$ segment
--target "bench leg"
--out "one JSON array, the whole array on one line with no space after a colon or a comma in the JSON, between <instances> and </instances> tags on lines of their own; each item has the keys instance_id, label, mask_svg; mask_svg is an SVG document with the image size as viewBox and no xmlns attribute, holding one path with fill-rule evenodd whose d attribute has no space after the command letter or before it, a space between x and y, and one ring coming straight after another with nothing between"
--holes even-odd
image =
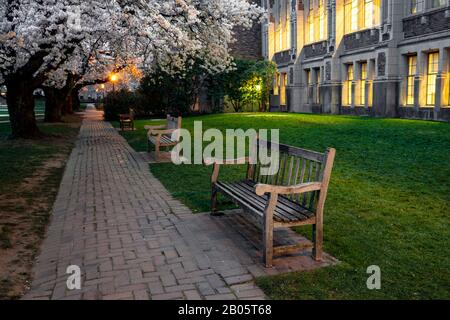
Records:
<instances>
[{"instance_id":1,"label":"bench leg","mask_svg":"<svg viewBox=\"0 0 450 320\"><path fill-rule=\"evenodd\" d=\"M217 203L218 191L216 187L214 186L212 186L211 206L211 215L213 215L213 216L217 214Z\"/></svg>"},{"instance_id":2,"label":"bench leg","mask_svg":"<svg viewBox=\"0 0 450 320\"><path fill-rule=\"evenodd\" d=\"M313 226L313 241L314 241L313 258L317 261L322 261L323 249L322 250L323 244L323 225L322 223L318 223L314 225Z\"/></svg>"},{"instance_id":3,"label":"bench leg","mask_svg":"<svg viewBox=\"0 0 450 320\"><path fill-rule=\"evenodd\" d=\"M160 145L159 141L158 141L155 146L155 150L156 160L158 163L160 160Z\"/></svg>"},{"instance_id":4,"label":"bench leg","mask_svg":"<svg viewBox=\"0 0 450 320\"><path fill-rule=\"evenodd\" d=\"M264 218L263 239L263 255L265 266L268 268L272 268L273 264L273 224L274 226L273 219L273 213L276 207L278 199L278 194L272 194L266 207Z\"/></svg>"}]
</instances>

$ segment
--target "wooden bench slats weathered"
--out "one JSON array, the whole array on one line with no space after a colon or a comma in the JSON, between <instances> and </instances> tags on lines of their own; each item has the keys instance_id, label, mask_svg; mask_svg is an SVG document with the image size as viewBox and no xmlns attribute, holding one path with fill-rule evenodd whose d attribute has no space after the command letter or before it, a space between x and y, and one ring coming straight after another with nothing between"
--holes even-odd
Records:
<instances>
[{"instance_id":1,"label":"wooden bench slats weathered","mask_svg":"<svg viewBox=\"0 0 450 320\"><path fill-rule=\"evenodd\" d=\"M256 185L253 181L242 181L244 182L227 183L218 182L218 187L233 198L237 198L237 202L241 204L245 204L263 218L263 213L267 202L269 198L267 195L261 196L256 195L254 190ZM299 222L307 220L314 216L314 214L306 209L303 208L294 202L287 198L280 198L274 213L274 219L278 222L285 222L289 223L294 222Z\"/></svg>"},{"instance_id":2,"label":"wooden bench slats weathered","mask_svg":"<svg viewBox=\"0 0 450 320\"><path fill-rule=\"evenodd\" d=\"M313 225L313 234L314 246L313 255L316 260L321 260L322 256L323 228L323 212L336 151L335 149L328 149L325 154L281 144L259 141L256 148L278 149L280 153L279 162L279 169L273 176L262 175L262 166L259 161L254 164L248 164L247 175L242 181L232 182L225 182L219 181L220 165L239 163L243 159L221 161L212 159L205 162L209 164L214 164L212 179L212 195L211 202L213 215L217 210L217 196L219 192L227 196L235 203L240 206L248 213L250 218L263 228L263 253L266 266L271 267L274 254L286 254L300 248L309 247L304 244L273 248L273 228Z\"/></svg>"},{"instance_id":3,"label":"wooden bench slats weathered","mask_svg":"<svg viewBox=\"0 0 450 320\"><path fill-rule=\"evenodd\" d=\"M168 146L176 144L177 142L172 140L171 136L166 135L162 135L160 141L160 145L163 146ZM149 136L149 140L151 143L155 145L157 143L158 137L156 136Z\"/></svg>"}]
</instances>

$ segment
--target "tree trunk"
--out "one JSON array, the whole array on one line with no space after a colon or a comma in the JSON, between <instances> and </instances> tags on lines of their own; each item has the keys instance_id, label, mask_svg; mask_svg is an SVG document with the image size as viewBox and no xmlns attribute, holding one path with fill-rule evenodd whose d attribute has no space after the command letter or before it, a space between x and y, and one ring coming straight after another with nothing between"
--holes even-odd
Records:
<instances>
[{"instance_id":1,"label":"tree trunk","mask_svg":"<svg viewBox=\"0 0 450 320\"><path fill-rule=\"evenodd\" d=\"M35 88L26 81L19 79L13 81L11 80L6 82L7 90L7 99L8 109L10 117L11 133L12 138L22 138L29 139L43 137L37 126L35 115L35 105L33 93Z\"/></svg>"},{"instance_id":2,"label":"tree trunk","mask_svg":"<svg viewBox=\"0 0 450 320\"><path fill-rule=\"evenodd\" d=\"M43 88L45 95L46 102L45 115L45 122L55 123L56 122L62 122L62 111L64 107L64 102L66 98L63 91L58 89L45 87Z\"/></svg>"},{"instance_id":3,"label":"tree trunk","mask_svg":"<svg viewBox=\"0 0 450 320\"><path fill-rule=\"evenodd\" d=\"M79 90L76 88L72 90L69 96L69 98L71 101L71 105L72 111L80 111L81 107L81 103L79 97Z\"/></svg>"}]
</instances>

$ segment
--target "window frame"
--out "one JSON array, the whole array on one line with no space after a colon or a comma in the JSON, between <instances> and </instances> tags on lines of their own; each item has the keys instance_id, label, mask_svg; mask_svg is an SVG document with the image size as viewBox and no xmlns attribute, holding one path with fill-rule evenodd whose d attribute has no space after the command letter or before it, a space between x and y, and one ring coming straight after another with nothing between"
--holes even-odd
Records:
<instances>
[{"instance_id":1,"label":"window frame","mask_svg":"<svg viewBox=\"0 0 450 320\"><path fill-rule=\"evenodd\" d=\"M353 104L353 92L354 70L354 64L352 63L347 63L346 65L345 63L346 73L346 78L344 82L343 89L342 97L341 98L341 102L342 106L352 106Z\"/></svg>"},{"instance_id":2,"label":"window frame","mask_svg":"<svg viewBox=\"0 0 450 320\"><path fill-rule=\"evenodd\" d=\"M366 62L361 62L360 65L360 71L361 75L359 93L359 105L364 106L366 105L366 95L367 97L366 90L366 84L368 80L368 63Z\"/></svg>"},{"instance_id":3,"label":"window frame","mask_svg":"<svg viewBox=\"0 0 450 320\"><path fill-rule=\"evenodd\" d=\"M426 89L426 106L428 107L435 106L436 102L437 82L437 77L439 70L439 52L429 52L427 58L428 56L427 63L427 75L426 80L427 78Z\"/></svg>"},{"instance_id":4,"label":"window frame","mask_svg":"<svg viewBox=\"0 0 450 320\"><path fill-rule=\"evenodd\" d=\"M407 67L406 88L406 105L409 106L414 106L415 104L415 79L417 75L417 55L408 55L407 58Z\"/></svg>"}]
</instances>

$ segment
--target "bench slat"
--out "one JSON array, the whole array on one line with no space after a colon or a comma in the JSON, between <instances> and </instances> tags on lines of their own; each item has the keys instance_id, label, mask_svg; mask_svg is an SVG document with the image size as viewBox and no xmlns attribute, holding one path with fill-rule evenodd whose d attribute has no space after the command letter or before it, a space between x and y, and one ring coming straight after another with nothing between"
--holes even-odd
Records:
<instances>
[{"instance_id":1,"label":"bench slat","mask_svg":"<svg viewBox=\"0 0 450 320\"><path fill-rule=\"evenodd\" d=\"M255 201L256 199L252 197L250 198L237 190L230 184L218 183L217 186L221 191L227 194L241 206L245 207L253 213L259 215L257 216L264 217L265 205L257 201ZM285 220L287 219L281 216L277 211L274 215L274 219L278 222L290 222L290 220ZM256 198L258 196L255 194Z\"/></svg>"},{"instance_id":2,"label":"bench slat","mask_svg":"<svg viewBox=\"0 0 450 320\"><path fill-rule=\"evenodd\" d=\"M293 206L290 206L285 203L291 201L287 199L282 199L280 195L279 197L277 207L277 212L283 216L288 220L291 222L301 221L309 219L309 217L299 212L301 210L299 210ZM264 206L270 198L266 195L262 197L257 196L263 204ZM254 193L254 188L250 186L251 185L244 182L244 184L243 185L247 187L247 193Z\"/></svg>"},{"instance_id":3,"label":"bench slat","mask_svg":"<svg viewBox=\"0 0 450 320\"><path fill-rule=\"evenodd\" d=\"M260 144L259 143L259 147L263 147L261 146L261 142L263 145L267 145L267 149L271 149L272 145L276 150L278 148L279 152L283 154L287 154L298 157L304 158L315 162L320 162L321 164L324 160L324 154L322 153L317 152L300 148L282 144L277 144L273 142L263 141L265 140L259 140Z\"/></svg>"},{"instance_id":4,"label":"bench slat","mask_svg":"<svg viewBox=\"0 0 450 320\"><path fill-rule=\"evenodd\" d=\"M261 197L256 195L253 188L247 188L250 186L244 182L240 183L234 183L233 186L234 188L238 189L238 192L243 192L248 199L253 199L257 202L258 202L264 209L266 205L269 197L265 196ZM292 222L298 220L298 217L297 217L289 212L290 211L285 210L284 206L279 203L277 206L276 210L276 214L280 215L281 220L286 221Z\"/></svg>"},{"instance_id":5,"label":"bench slat","mask_svg":"<svg viewBox=\"0 0 450 320\"><path fill-rule=\"evenodd\" d=\"M307 219L314 217L314 213L305 208L303 208L298 204L287 197L283 195L279 195L279 197L278 201L287 207L288 207L293 210L297 213L302 215L306 217L304 218ZM245 184L248 185L253 191L256 184L252 181L245 181Z\"/></svg>"},{"instance_id":6,"label":"bench slat","mask_svg":"<svg viewBox=\"0 0 450 320\"><path fill-rule=\"evenodd\" d=\"M160 140L161 145L172 145L177 143L171 139L170 137L163 135L161 137L161 142ZM149 140L151 143L156 144L157 138L157 136L151 136L150 135Z\"/></svg>"},{"instance_id":7,"label":"bench slat","mask_svg":"<svg viewBox=\"0 0 450 320\"><path fill-rule=\"evenodd\" d=\"M256 206L254 203L246 202L246 199L241 195L237 194L231 189L227 188L227 186L222 184L223 183L217 183L216 186L220 191L229 196L231 200L240 206L244 209L252 213L257 215L261 223L262 223L262 215L261 217L259 206Z\"/></svg>"},{"instance_id":8,"label":"bench slat","mask_svg":"<svg viewBox=\"0 0 450 320\"><path fill-rule=\"evenodd\" d=\"M252 181L242 181L244 182L232 183L217 183L217 187L222 191L232 198L235 198L239 204L246 204L246 206L252 208L252 211L263 217L268 198L267 195L260 197L254 193L254 185ZM279 222L285 222L287 223L307 220L314 216L312 212L308 212L305 208L301 208L296 204L292 202L287 198L281 196L275 210L274 219Z\"/></svg>"}]
</instances>

